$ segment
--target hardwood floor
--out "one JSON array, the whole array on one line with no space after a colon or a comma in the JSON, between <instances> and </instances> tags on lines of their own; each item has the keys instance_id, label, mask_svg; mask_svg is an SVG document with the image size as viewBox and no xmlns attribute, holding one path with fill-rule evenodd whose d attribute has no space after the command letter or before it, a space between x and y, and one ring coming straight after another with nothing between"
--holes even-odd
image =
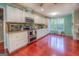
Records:
<instances>
[{"instance_id":1,"label":"hardwood floor","mask_svg":"<svg viewBox=\"0 0 79 59\"><path fill-rule=\"evenodd\" d=\"M53 35L51 34L39 40L38 41L31 44L21 49L20 49L17 51L9 55L14 56L79 56L79 41L74 40L70 37L58 35Z\"/></svg>"},{"instance_id":2,"label":"hardwood floor","mask_svg":"<svg viewBox=\"0 0 79 59\"><path fill-rule=\"evenodd\" d=\"M2 42L0 42L0 53L4 53L4 43Z\"/></svg>"}]
</instances>

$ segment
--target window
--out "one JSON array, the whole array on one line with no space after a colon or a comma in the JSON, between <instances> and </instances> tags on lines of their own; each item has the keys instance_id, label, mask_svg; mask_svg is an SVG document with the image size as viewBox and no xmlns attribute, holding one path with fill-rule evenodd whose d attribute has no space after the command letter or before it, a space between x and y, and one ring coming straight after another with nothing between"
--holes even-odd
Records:
<instances>
[{"instance_id":1,"label":"window","mask_svg":"<svg viewBox=\"0 0 79 59\"><path fill-rule=\"evenodd\" d=\"M54 33L59 33L64 32L64 18L58 18L54 19L51 19L50 22L50 31Z\"/></svg>"}]
</instances>

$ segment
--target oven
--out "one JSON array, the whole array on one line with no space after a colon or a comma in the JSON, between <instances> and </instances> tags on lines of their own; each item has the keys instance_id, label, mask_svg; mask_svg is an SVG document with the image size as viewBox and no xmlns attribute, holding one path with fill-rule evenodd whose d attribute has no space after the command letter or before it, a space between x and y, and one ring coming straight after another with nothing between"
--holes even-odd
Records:
<instances>
[{"instance_id":1,"label":"oven","mask_svg":"<svg viewBox=\"0 0 79 59\"><path fill-rule=\"evenodd\" d=\"M37 36L37 34L36 30L30 30L28 31L28 35L29 43L30 43L36 40Z\"/></svg>"}]
</instances>

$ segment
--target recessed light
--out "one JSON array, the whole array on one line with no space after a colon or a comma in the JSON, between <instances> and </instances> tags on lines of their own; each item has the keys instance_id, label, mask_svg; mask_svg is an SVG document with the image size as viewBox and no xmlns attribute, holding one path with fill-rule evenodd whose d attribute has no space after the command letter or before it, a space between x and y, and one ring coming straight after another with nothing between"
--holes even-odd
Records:
<instances>
[{"instance_id":1,"label":"recessed light","mask_svg":"<svg viewBox=\"0 0 79 59\"><path fill-rule=\"evenodd\" d=\"M58 13L58 12L54 12L49 14L54 16L60 13Z\"/></svg>"}]
</instances>

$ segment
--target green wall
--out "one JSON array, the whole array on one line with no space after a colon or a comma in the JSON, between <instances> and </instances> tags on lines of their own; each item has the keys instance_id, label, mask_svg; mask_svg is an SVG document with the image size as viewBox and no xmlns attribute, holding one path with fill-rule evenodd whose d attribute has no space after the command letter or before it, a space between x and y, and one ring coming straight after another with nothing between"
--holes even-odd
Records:
<instances>
[{"instance_id":1,"label":"green wall","mask_svg":"<svg viewBox=\"0 0 79 59\"><path fill-rule=\"evenodd\" d=\"M6 7L7 4L5 3L0 3L0 7Z\"/></svg>"},{"instance_id":2,"label":"green wall","mask_svg":"<svg viewBox=\"0 0 79 59\"><path fill-rule=\"evenodd\" d=\"M71 15L64 16L65 22L65 31L64 29L65 35L72 36L72 15L70 14Z\"/></svg>"},{"instance_id":3,"label":"green wall","mask_svg":"<svg viewBox=\"0 0 79 59\"><path fill-rule=\"evenodd\" d=\"M59 18L64 18L64 33L65 35L72 36L72 14L68 14L70 15L63 16ZM50 24L54 24L51 22L55 19L57 19L57 17L53 17L52 19L51 17ZM49 29L52 30L52 29L53 28ZM53 26L52 25L52 27L53 27ZM57 32L56 31L56 33L57 33Z\"/></svg>"}]
</instances>

